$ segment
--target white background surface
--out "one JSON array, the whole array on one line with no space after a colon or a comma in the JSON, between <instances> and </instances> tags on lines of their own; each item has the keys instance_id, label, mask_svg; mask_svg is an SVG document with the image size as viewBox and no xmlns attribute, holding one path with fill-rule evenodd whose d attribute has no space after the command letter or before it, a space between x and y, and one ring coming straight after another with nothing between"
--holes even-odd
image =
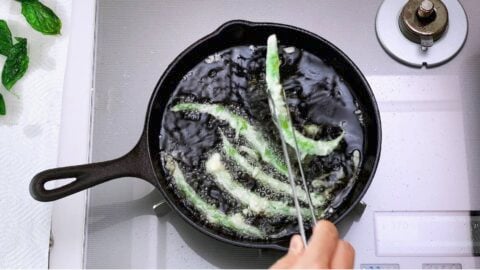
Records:
<instances>
[{"instance_id":1,"label":"white background surface","mask_svg":"<svg viewBox=\"0 0 480 270\"><path fill-rule=\"evenodd\" d=\"M70 22L71 0L47 0L41 1L53 9L63 22L62 34L58 36L45 36L31 28L20 13L21 7L19 2L11 0L2 0L0 7L0 17L8 22L13 35L27 38L30 61L29 68L26 74L13 88L13 94L8 92L0 85L0 91L5 97L7 109L7 116L0 118L0 177L2 186L0 190L0 214L2 221L0 225L0 268L46 268L48 264L48 251L50 231L51 205L34 201L30 196L28 186L33 175L44 169L56 166L63 84L70 30ZM0 63L3 67L5 59L2 55Z\"/></svg>"},{"instance_id":2,"label":"white background surface","mask_svg":"<svg viewBox=\"0 0 480 270\"><path fill-rule=\"evenodd\" d=\"M40 268L46 267L48 246L47 232L50 225L39 212L48 212L48 206L33 201L28 194L28 183L35 172L55 166L56 156L44 154L55 150L58 140L59 109L51 104L44 106L37 99L34 103L28 99L36 97L33 93L39 92L45 87L52 87L43 98L58 100L62 93L62 75L48 85L39 83L38 87L26 88L27 81L38 76L43 83L61 69L61 65L52 54L60 50L49 50L42 46L38 47L29 46L32 54L36 51L43 52L36 56L32 55L31 70L24 81L19 83L15 92L20 96L20 100L5 93L4 89L0 89L1 93L5 95L9 107L13 107L10 115L0 121L0 177L7 185L7 189L0 189L0 205L4 206L7 201L12 208L8 213L0 207L3 221L18 217L20 200L26 199L28 203L24 216L28 216L27 222L0 222L0 267L4 266L5 258L25 262L36 260L42 263L34 266ZM95 12L95 0L90 0L72 1L72 17L65 16L66 8L57 11L64 21L63 35L50 46L54 47L67 42L68 31L71 30L67 69L63 91L63 105L60 133L58 164L62 166L88 162L88 152L90 125L90 100L92 89ZM50 261L50 268L79 268L83 266L83 253L86 194L83 192L53 203L53 212L52 227L54 242L51 252ZM392 124L401 119L400 115L408 116L407 111L417 108L424 111L422 120L441 127L441 123L435 120L428 111L445 110L449 112L450 119L462 128L461 113L457 111L459 99L455 94L445 92L447 98L441 94L442 100L423 102L421 93L416 97L421 102L382 102L394 97L396 91L391 91L388 96L382 97L382 93L377 93L381 109L386 110L383 121ZM16 2L3 0L0 9L0 15L7 14L12 17L13 22L11 26L13 34L24 33L32 43L51 39L44 37L29 29L19 15ZM396 89L408 89L411 82L407 83L406 87L400 87L405 81L400 77L368 77L374 89L382 85L389 85ZM42 238L34 240L38 245L24 245L25 234L18 233L23 229L42 232ZM43 0L53 8L61 7L71 2L65 0ZM443 83L449 82L457 90L462 79L456 78L449 80L444 77ZM33 253L17 252L22 247L36 249L38 256ZM38 107L44 107L54 111L43 115L38 114ZM469 205L468 195L459 202L463 209ZM362 232L352 230L353 239L361 240ZM29 150L28 155L22 155L18 150L18 144ZM459 151L464 162L465 148L461 147L455 151ZM16 172L23 174L19 183L13 180L18 176ZM376 181L385 185L391 184L386 176L384 181ZM431 200L426 200L423 207L429 209ZM44 116L41 121L32 121L33 117ZM26 125L20 128L17 121L26 121ZM383 194L370 194L371 200ZM43 58L35 58L46 55L47 62L40 62ZM40 144L33 141L41 138L45 141ZM356 50L354 46L344 47L348 50ZM14 132L6 133L15 127L19 128ZM33 138L26 137L37 134L40 129L40 134ZM440 152L437 161L443 161ZM5 256L2 252L8 249L9 253ZM368 71L369 65L361 67ZM440 95L429 95L429 97L440 97ZM21 195L15 198L16 191ZM335 35L329 38L335 41ZM26 102L34 104L26 106ZM459 179L465 179L463 174ZM368 257L366 253L361 257ZM152 229L157 228L155 224Z\"/></svg>"}]
</instances>

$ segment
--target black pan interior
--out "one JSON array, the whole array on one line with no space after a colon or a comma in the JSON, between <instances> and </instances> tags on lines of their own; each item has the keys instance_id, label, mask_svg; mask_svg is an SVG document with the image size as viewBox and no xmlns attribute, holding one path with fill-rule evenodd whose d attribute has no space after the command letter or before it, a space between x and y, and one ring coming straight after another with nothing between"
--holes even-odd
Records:
<instances>
[{"instance_id":1,"label":"black pan interior","mask_svg":"<svg viewBox=\"0 0 480 270\"><path fill-rule=\"evenodd\" d=\"M332 221L337 222L347 214L361 198L366 191L373 177L379 159L381 134L379 115L375 100L368 84L358 69L348 57L327 41L309 32L290 26L266 23L253 23L242 21L233 21L225 24L212 34L200 40L188 48L169 66L157 85L151 100L147 118L146 129L148 140L150 158L158 180L158 186L171 205L175 207L184 219L201 231L213 237L233 244L252 247L263 247L280 248L285 246L288 242L288 237L272 240L257 240L237 239L220 231L198 225L200 222L188 210L183 208L175 195L168 191L159 151L159 137L164 111L172 93L187 72L210 55L231 47L243 45L264 45L269 35L275 33L283 44L297 47L314 54L333 67L336 71L350 86L357 102L363 113L364 135L364 142L362 162L358 179L355 183L350 194L333 215L328 218Z\"/></svg>"}]
</instances>

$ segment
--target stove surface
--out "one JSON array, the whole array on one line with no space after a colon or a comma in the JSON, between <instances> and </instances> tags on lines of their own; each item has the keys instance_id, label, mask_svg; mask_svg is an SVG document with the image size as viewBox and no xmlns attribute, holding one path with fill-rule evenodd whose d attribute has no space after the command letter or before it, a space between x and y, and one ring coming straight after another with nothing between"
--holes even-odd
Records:
<instances>
[{"instance_id":1,"label":"stove surface","mask_svg":"<svg viewBox=\"0 0 480 270\"><path fill-rule=\"evenodd\" d=\"M228 20L239 19L285 23L309 30L329 40L346 53L359 67L371 85L381 112L383 137L381 160L374 180L363 200L366 207L360 207L339 225L342 234L356 249L356 268L389 268L480 267L480 257L472 256L473 243L480 247L479 219L472 210L480 210L480 182L477 177L480 173L480 141L479 110L476 105L480 98L480 7L478 0L461 0L470 25L466 43L460 53L448 63L432 69L421 69L404 66L389 56L378 42L375 31L375 17L382 0L292 1L279 0L259 1L212 1L98 0L97 17L95 84L91 148L92 161L108 160L124 154L136 144L143 127L147 104L158 79L171 61L184 49ZM172 212L157 217L151 207L163 199L148 183L127 177L92 188L89 193L85 251L85 267L91 268L266 268L283 254L274 251L239 248L216 241L196 231ZM476 241L471 241L471 228L477 228Z\"/></svg>"}]
</instances>

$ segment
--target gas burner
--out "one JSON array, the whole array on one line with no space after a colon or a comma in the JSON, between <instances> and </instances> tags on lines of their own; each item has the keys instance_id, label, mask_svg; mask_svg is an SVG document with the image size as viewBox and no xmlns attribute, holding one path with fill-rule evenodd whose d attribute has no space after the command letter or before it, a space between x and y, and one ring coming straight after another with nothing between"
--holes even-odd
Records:
<instances>
[{"instance_id":1,"label":"gas burner","mask_svg":"<svg viewBox=\"0 0 480 270\"><path fill-rule=\"evenodd\" d=\"M395 59L405 64L420 67L424 65L428 67L437 66L446 62L455 56L461 49L466 39L468 30L468 24L466 14L458 0L410 0L406 1L392 0L385 0L380 7L377 14L376 23L376 30L379 41L385 50Z\"/></svg>"},{"instance_id":2,"label":"gas burner","mask_svg":"<svg viewBox=\"0 0 480 270\"><path fill-rule=\"evenodd\" d=\"M440 39L446 30L448 25L448 10L441 0L411 0L406 3L399 17L399 24L401 32L411 41L422 45L422 50L426 50L433 45L434 41Z\"/></svg>"}]
</instances>

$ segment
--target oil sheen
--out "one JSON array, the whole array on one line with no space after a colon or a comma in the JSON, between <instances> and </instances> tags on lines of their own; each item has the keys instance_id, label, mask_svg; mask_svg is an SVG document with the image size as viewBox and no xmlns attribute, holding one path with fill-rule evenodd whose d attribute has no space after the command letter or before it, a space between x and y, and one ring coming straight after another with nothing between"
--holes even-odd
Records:
<instances>
[{"instance_id":1,"label":"oil sheen","mask_svg":"<svg viewBox=\"0 0 480 270\"><path fill-rule=\"evenodd\" d=\"M193 112L174 112L170 109L175 105L184 102L220 104L246 119L262 133L278 156L283 157L280 146L279 134L272 120L267 98L265 76L266 46L237 46L211 55L188 72L179 83L168 104L163 119L163 124L160 136L160 151L172 157L179 165L188 183L204 201L216 207L228 215L243 214L245 222L262 230L271 240L298 232L296 218L291 216L267 216L246 211L247 207L236 200L225 190L216 184L214 177L207 172L205 163L213 153L222 153L222 133L251 162L269 175L288 184L288 179L274 168L258 158L246 139L238 135L228 124L208 114ZM349 85L337 74L333 68L318 57L301 49L290 47L286 48L280 45L279 50L281 61L281 81L287 97L287 101L295 128L306 136L315 139L335 139L344 129L345 137L335 151L327 156L307 156L302 163L310 191L325 195L326 203L318 209L318 215L328 218L348 195L356 176L355 160L362 157L364 141L361 114ZM250 191L272 201L282 201L294 206L291 197L271 190L268 186L263 186L223 153L222 161L234 180ZM166 171L170 191L174 192L184 206L201 225L210 227L228 236L239 237L246 237L235 232L207 222L189 201L182 199L182 194L176 189L172 176ZM296 160L292 150L291 161ZM301 185L299 177L296 184Z\"/></svg>"}]
</instances>

